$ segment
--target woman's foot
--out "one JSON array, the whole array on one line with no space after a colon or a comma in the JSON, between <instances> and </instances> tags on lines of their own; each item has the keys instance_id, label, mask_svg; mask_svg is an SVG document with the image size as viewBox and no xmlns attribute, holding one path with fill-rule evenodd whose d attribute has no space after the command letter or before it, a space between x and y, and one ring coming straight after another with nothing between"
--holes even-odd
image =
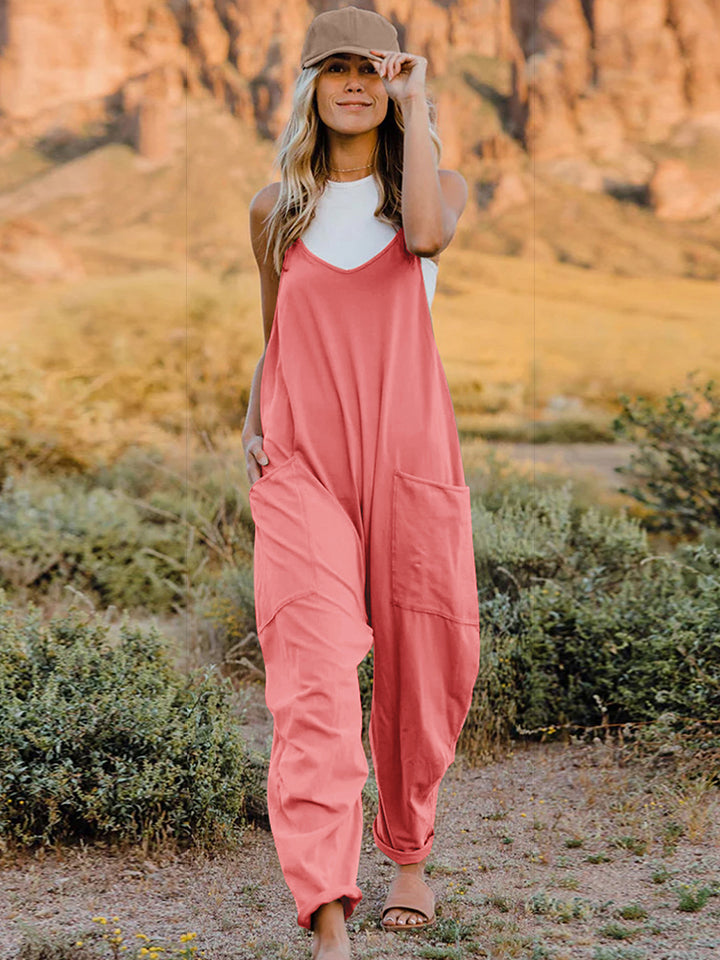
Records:
<instances>
[{"instance_id":1,"label":"woman's foot","mask_svg":"<svg viewBox=\"0 0 720 960\"><path fill-rule=\"evenodd\" d=\"M321 906L311 916L311 927L313 932L312 955L313 960L350 960L350 942L345 923L344 911L342 901L338 899Z\"/></svg>"},{"instance_id":2,"label":"woman's foot","mask_svg":"<svg viewBox=\"0 0 720 960\"><path fill-rule=\"evenodd\" d=\"M417 923L426 923L427 917L423 914L415 911L397 908L392 908L383 916L383 922L390 924L406 924L411 927ZM418 863L404 865L396 864L397 868L396 874L404 872L412 873L422 878L424 873L425 865L428 858L426 857Z\"/></svg>"}]
</instances>

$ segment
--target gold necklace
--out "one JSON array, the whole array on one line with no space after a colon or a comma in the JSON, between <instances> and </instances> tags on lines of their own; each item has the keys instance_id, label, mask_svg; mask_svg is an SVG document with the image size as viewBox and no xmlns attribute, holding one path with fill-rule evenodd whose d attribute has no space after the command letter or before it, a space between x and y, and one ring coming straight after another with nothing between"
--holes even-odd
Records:
<instances>
[{"instance_id":1,"label":"gold necklace","mask_svg":"<svg viewBox=\"0 0 720 960\"><path fill-rule=\"evenodd\" d=\"M351 168L328 168L334 172L349 172L367 168L367 167L372 166L372 163L369 163L361 167Z\"/></svg>"}]
</instances>

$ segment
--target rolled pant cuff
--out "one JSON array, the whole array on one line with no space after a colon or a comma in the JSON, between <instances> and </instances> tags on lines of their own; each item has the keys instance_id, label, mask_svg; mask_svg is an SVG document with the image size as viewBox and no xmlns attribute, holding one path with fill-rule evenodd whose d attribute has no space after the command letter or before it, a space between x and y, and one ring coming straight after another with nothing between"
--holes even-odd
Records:
<instances>
[{"instance_id":1,"label":"rolled pant cuff","mask_svg":"<svg viewBox=\"0 0 720 960\"><path fill-rule=\"evenodd\" d=\"M358 887L349 887L347 893L338 893L337 888L326 890L317 895L312 903L307 907L300 908L298 912L298 925L303 928L311 930L311 918L313 913L324 904L340 899L343 906L345 921L349 918L362 898L362 894Z\"/></svg>"},{"instance_id":2,"label":"rolled pant cuff","mask_svg":"<svg viewBox=\"0 0 720 960\"><path fill-rule=\"evenodd\" d=\"M373 833L375 845L388 857L397 863L402 865L420 862L430 853L434 839L434 833L430 838L422 847L416 850L406 851L396 850L379 838L373 822Z\"/></svg>"}]
</instances>

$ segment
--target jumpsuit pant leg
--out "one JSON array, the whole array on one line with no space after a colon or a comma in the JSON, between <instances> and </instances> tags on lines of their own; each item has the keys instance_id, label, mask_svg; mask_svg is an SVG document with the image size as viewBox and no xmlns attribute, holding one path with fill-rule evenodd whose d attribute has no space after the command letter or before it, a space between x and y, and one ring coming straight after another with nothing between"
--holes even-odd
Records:
<instances>
[{"instance_id":1,"label":"jumpsuit pant leg","mask_svg":"<svg viewBox=\"0 0 720 960\"><path fill-rule=\"evenodd\" d=\"M421 862L432 849L437 798L441 781L454 758L456 743L469 710L479 667L480 641L478 600L469 488L464 484L440 482L395 469L373 504L373 526L370 533L369 568L371 619L374 635L374 677L369 736L378 789L379 809L372 828L376 846L396 863L403 864Z\"/></svg>"},{"instance_id":2,"label":"jumpsuit pant leg","mask_svg":"<svg viewBox=\"0 0 720 960\"><path fill-rule=\"evenodd\" d=\"M269 819L283 874L297 905L298 925L309 930L312 913L322 904L341 898L347 919L363 896L356 884L363 830L362 789L369 771L362 743L362 713L357 668L372 645L373 635L366 616L364 551L360 537L342 505L295 454L253 483L249 497L256 527L254 566L257 627L266 670L266 703L273 716L274 725L267 791Z\"/></svg>"}]
</instances>

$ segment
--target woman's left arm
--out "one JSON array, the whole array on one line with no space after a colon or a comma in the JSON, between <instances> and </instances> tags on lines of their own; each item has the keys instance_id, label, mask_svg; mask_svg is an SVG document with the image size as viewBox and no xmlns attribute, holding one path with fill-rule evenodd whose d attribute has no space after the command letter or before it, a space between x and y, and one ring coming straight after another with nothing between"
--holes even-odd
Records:
<instances>
[{"instance_id":1,"label":"woman's left arm","mask_svg":"<svg viewBox=\"0 0 720 960\"><path fill-rule=\"evenodd\" d=\"M402 109L405 130L404 137L402 205L403 228L408 249L419 256L434 257L449 245L468 197L468 188L464 177L457 171L436 169L433 145L430 135L428 107L426 102L425 79L427 60L423 57L401 52L371 50L383 57L383 61L375 64L390 97L398 100Z\"/></svg>"}]
</instances>

